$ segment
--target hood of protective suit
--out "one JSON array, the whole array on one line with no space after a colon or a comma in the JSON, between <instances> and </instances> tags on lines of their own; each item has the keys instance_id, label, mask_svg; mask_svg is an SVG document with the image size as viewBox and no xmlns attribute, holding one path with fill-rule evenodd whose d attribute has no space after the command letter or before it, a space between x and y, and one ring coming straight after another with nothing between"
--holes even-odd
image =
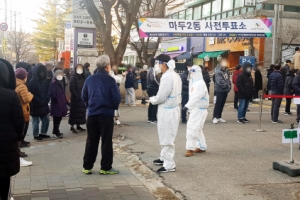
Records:
<instances>
[{"instance_id":1,"label":"hood of protective suit","mask_svg":"<svg viewBox=\"0 0 300 200\"><path fill-rule=\"evenodd\" d=\"M39 63L39 65L38 63L35 67L34 65L32 72L33 70L33 77L39 81L42 81L46 79L47 75L47 69L45 65Z\"/></svg>"},{"instance_id":2,"label":"hood of protective suit","mask_svg":"<svg viewBox=\"0 0 300 200\"><path fill-rule=\"evenodd\" d=\"M169 69L170 70L174 70L176 66L175 61L174 60L170 60L167 64L167 65Z\"/></svg>"},{"instance_id":3,"label":"hood of protective suit","mask_svg":"<svg viewBox=\"0 0 300 200\"><path fill-rule=\"evenodd\" d=\"M8 89L15 90L16 86L16 82L15 75L13 68L13 67L7 60L1 59L0 60L0 87L3 87Z\"/></svg>"},{"instance_id":4,"label":"hood of protective suit","mask_svg":"<svg viewBox=\"0 0 300 200\"><path fill-rule=\"evenodd\" d=\"M199 80L203 80L203 78L202 71L200 67L196 65L192 66L189 70L190 72L190 76L193 81L193 82Z\"/></svg>"}]
</instances>

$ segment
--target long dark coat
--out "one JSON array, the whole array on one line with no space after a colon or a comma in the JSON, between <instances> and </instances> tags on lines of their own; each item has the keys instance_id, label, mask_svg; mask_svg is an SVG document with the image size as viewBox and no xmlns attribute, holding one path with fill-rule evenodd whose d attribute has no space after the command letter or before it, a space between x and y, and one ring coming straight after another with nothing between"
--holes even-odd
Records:
<instances>
[{"instance_id":1,"label":"long dark coat","mask_svg":"<svg viewBox=\"0 0 300 200\"><path fill-rule=\"evenodd\" d=\"M76 73L76 67L74 70L74 74L71 76L70 81L70 90L71 94L70 109L69 124L71 125L75 125L85 124L86 122L86 107L82 99L81 98L82 90L86 79L84 73L82 74L81 75Z\"/></svg>"},{"instance_id":2,"label":"long dark coat","mask_svg":"<svg viewBox=\"0 0 300 200\"><path fill-rule=\"evenodd\" d=\"M54 79L50 85L50 89L51 107L51 115L55 117L65 117L67 114L67 101L62 81L57 81L59 80Z\"/></svg>"},{"instance_id":3,"label":"long dark coat","mask_svg":"<svg viewBox=\"0 0 300 200\"><path fill-rule=\"evenodd\" d=\"M262 90L263 88L263 78L261 72L257 69L255 72L255 76L254 80L255 82L254 84L255 90Z\"/></svg>"},{"instance_id":4,"label":"long dark coat","mask_svg":"<svg viewBox=\"0 0 300 200\"><path fill-rule=\"evenodd\" d=\"M14 77L14 73L13 68L7 61L3 62L0 58L0 121L0 177L8 177L16 175L20 171L19 148L18 143L22 136L24 125L24 118L20 101L15 90L16 81Z\"/></svg>"},{"instance_id":5,"label":"long dark coat","mask_svg":"<svg viewBox=\"0 0 300 200\"><path fill-rule=\"evenodd\" d=\"M147 71L144 71L140 73L141 79L142 90L147 90Z\"/></svg>"}]
</instances>

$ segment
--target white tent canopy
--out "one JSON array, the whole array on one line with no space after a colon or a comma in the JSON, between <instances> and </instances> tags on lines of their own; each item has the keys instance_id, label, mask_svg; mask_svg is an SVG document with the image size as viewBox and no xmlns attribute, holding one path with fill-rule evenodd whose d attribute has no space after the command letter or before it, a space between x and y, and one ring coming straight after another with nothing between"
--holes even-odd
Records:
<instances>
[{"instance_id":1,"label":"white tent canopy","mask_svg":"<svg viewBox=\"0 0 300 200\"><path fill-rule=\"evenodd\" d=\"M284 5L299 6L300 6L300 0L257 0L257 3L268 3L273 4Z\"/></svg>"}]
</instances>

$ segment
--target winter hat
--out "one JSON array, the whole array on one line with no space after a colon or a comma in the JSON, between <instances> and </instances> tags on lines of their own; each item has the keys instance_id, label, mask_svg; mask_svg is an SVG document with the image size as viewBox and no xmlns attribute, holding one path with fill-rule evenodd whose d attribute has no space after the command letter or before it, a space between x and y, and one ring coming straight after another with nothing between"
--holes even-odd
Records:
<instances>
[{"instance_id":1,"label":"winter hat","mask_svg":"<svg viewBox=\"0 0 300 200\"><path fill-rule=\"evenodd\" d=\"M8 82L6 88L8 89L15 90L16 86L15 74L14 73L13 67L7 60L3 59L0 58L0 61L5 64L3 65L6 66L8 70L8 76L4 78L7 79Z\"/></svg>"},{"instance_id":2,"label":"winter hat","mask_svg":"<svg viewBox=\"0 0 300 200\"><path fill-rule=\"evenodd\" d=\"M56 79L58 75L63 75L65 73L61 70L56 70L55 73L55 77Z\"/></svg>"},{"instance_id":3,"label":"winter hat","mask_svg":"<svg viewBox=\"0 0 300 200\"><path fill-rule=\"evenodd\" d=\"M27 78L27 74L28 74L26 70L23 68L17 68L15 71L15 77L19 79L23 80Z\"/></svg>"}]
</instances>

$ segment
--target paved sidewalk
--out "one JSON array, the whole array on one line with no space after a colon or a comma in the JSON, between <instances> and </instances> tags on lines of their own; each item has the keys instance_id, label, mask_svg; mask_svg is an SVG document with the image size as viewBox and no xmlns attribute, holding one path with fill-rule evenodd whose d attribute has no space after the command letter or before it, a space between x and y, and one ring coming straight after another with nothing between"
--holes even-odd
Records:
<instances>
[{"instance_id":1,"label":"paved sidewalk","mask_svg":"<svg viewBox=\"0 0 300 200\"><path fill-rule=\"evenodd\" d=\"M86 133L81 133L76 136L67 134L64 139L51 140L40 142L34 142L31 147L22 149L30 156L25 159L33 161L34 166L28 167L22 167L20 172L17 176L13 178L13 195L16 200L25 200L29 199L36 200L62 199L77 200L100 200L112 199L135 200L141 199L144 200L151 200L155 198L149 191L125 166L122 162L115 157L113 166L121 172L117 175L99 175L100 165L100 153L94 167L92 175L86 175L81 172L82 168L83 156L85 145ZM67 125L64 130L68 130Z\"/></svg>"}]
</instances>

